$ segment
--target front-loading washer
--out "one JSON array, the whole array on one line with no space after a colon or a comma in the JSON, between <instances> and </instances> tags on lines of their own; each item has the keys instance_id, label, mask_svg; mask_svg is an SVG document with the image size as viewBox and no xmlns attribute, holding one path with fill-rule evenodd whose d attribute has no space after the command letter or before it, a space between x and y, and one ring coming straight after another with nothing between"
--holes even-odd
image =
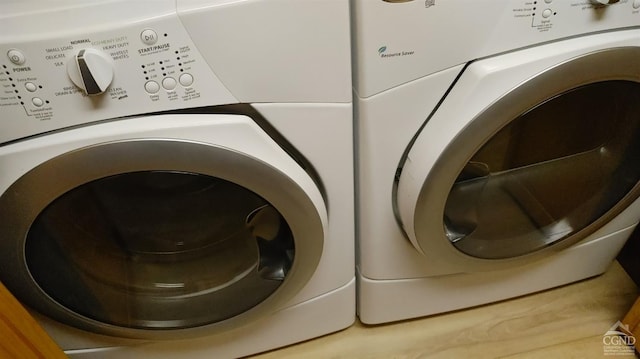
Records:
<instances>
[{"instance_id":1,"label":"front-loading washer","mask_svg":"<svg viewBox=\"0 0 640 359\"><path fill-rule=\"evenodd\" d=\"M288 1L171 0L167 1L129 1L1 2L0 15L0 279L33 314L69 357L101 357L200 358L244 356L343 329L353 323L355 315L352 106L348 1Z\"/></svg>"},{"instance_id":2,"label":"front-loading washer","mask_svg":"<svg viewBox=\"0 0 640 359\"><path fill-rule=\"evenodd\" d=\"M640 218L640 82L640 1L520 1L420 1L354 0L352 6L356 139L358 315L363 322L375 324L455 310L526 294L604 273Z\"/></svg>"}]
</instances>

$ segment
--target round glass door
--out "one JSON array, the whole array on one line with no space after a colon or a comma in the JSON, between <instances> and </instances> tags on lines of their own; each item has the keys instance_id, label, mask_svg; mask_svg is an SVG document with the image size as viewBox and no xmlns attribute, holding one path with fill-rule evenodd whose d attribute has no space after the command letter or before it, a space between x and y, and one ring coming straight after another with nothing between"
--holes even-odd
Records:
<instances>
[{"instance_id":1,"label":"round glass door","mask_svg":"<svg viewBox=\"0 0 640 359\"><path fill-rule=\"evenodd\" d=\"M63 194L44 209L32 225L25 242L25 253L27 266L36 283L54 300L71 311L100 322L122 327L145 329L174 329L195 327L217 322L247 311L275 292L287 276L296 252L290 228L280 213L268 202L248 189L216 177L194 173L165 171L144 171L116 175L92 181Z\"/></svg>"},{"instance_id":2,"label":"round glass door","mask_svg":"<svg viewBox=\"0 0 640 359\"><path fill-rule=\"evenodd\" d=\"M13 182L0 197L0 232L1 280L25 305L57 321L85 330L119 337L157 339L185 338L239 327L280 309L307 284L319 263L324 243L326 212L320 192L302 168L290 167L286 173L277 169L282 165L275 156L265 163L257 155L210 144L170 139L134 139L109 142L69 150L42 163L21 163L33 168Z\"/></svg>"},{"instance_id":3,"label":"round glass door","mask_svg":"<svg viewBox=\"0 0 640 359\"><path fill-rule=\"evenodd\" d=\"M527 111L502 128L472 156L458 176L447 197L444 213L444 228L447 239L460 251L472 257L491 259L511 258L534 252L572 236L596 221L626 198L629 203L628 194L640 181L640 83L618 80L594 83L576 88L556 96Z\"/></svg>"}]
</instances>

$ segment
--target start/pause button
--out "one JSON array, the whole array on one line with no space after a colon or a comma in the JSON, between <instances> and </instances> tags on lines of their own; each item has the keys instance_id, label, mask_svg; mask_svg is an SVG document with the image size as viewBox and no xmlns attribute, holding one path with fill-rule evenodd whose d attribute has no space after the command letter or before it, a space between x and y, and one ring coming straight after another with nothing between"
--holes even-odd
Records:
<instances>
[{"instance_id":1,"label":"start/pause button","mask_svg":"<svg viewBox=\"0 0 640 359\"><path fill-rule=\"evenodd\" d=\"M157 34L154 30L150 29L144 29L140 35L141 41L147 45L152 45L156 43L158 39L158 35Z\"/></svg>"}]
</instances>

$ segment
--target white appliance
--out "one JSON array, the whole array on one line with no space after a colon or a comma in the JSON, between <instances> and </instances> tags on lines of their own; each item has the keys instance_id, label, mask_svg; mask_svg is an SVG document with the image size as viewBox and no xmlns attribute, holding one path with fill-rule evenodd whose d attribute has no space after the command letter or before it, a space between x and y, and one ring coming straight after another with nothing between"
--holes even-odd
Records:
<instances>
[{"instance_id":1,"label":"white appliance","mask_svg":"<svg viewBox=\"0 0 640 359\"><path fill-rule=\"evenodd\" d=\"M375 324L460 309L538 291L603 273L636 225L639 217L640 135L640 0L605 1L566 0L514 1L353 0L352 6L357 176L356 180L358 312L362 322Z\"/></svg>"},{"instance_id":2,"label":"white appliance","mask_svg":"<svg viewBox=\"0 0 640 359\"><path fill-rule=\"evenodd\" d=\"M349 1L249 0L72 1L57 2L2 1L0 10L0 280L25 304L70 357L222 358L244 356L343 329L355 320L353 153L349 19Z\"/></svg>"}]
</instances>

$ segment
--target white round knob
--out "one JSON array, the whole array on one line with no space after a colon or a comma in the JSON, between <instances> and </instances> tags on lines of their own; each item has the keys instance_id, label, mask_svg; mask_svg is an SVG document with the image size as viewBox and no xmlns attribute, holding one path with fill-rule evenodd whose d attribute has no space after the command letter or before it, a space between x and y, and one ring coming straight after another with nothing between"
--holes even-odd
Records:
<instances>
[{"instance_id":1,"label":"white round knob","mask_svg":"<svg viewBox=\"0 0 640 359\"><path fill-rule=\"evenodd\" d=\"M591 0L591 3L598 5L608 5L613 4L619 2L619 0Z\"/></svg>"},{"instance_id":2,"label":"white round knob","mask_svg":"<svg viewBox=\"0 0 640 359\"><path fill-rule=\"evenodd\" d=\"M107 90L113 79L114 72L112 59L106 54L98 50L89 48L80 50L67 64L67 72L69 77L73 83L84 91L88 95L98 95L103 93Z\"/></svg>"}]
</instances>

